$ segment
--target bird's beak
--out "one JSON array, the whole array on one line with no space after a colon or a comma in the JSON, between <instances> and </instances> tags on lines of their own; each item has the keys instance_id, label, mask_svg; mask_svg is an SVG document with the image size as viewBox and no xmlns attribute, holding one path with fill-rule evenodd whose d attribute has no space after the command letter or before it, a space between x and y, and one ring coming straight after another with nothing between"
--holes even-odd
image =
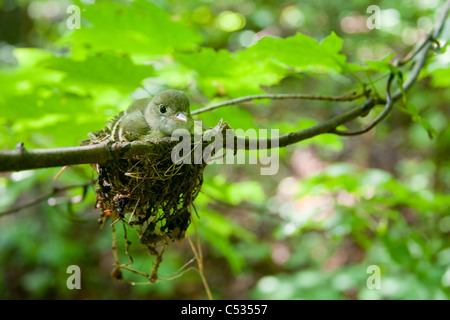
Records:
<instances>
[{"instance_id":1,"label":"bird's beak","mask_svg":"<svg viewBox=\"0 0 450 320\"><path fill-rule=\"evenodd\" d=\"M181 111L180 113L176 114L178 115L172 116L172 120L173 119L178 122L187 122L187 117L186 119L185 113L184 115Z\"/></svg>"}]
</instances>

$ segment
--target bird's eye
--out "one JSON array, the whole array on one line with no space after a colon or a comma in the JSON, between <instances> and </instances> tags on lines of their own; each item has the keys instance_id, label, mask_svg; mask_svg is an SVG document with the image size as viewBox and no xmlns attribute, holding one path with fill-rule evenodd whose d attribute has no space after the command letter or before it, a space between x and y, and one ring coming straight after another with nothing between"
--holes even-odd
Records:
<instances>
[{"instance_id":1,"label":"bird's eye","mask_svg":"<svg viewBox=\"0 0 450 320\"><path fill-rule=\"evenodd\" d=\"M161 104L160 107L160 113L166 113L166 111L167 111L165 106Z\"/></svg>"}]
</instances>

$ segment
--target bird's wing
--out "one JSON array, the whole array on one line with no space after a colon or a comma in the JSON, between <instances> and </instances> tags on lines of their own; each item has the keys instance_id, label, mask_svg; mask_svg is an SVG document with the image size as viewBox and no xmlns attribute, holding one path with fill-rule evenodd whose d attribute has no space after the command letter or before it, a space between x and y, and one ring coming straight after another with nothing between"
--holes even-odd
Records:
<instances>
[{"instance_id":1,"label":"bird's wing","mask_svg":"<svg viewBox=\"0 0 450 320\"><path fill-rule=\"evenodd\" d=\"M145 110L151 100L151 98L144 98L134 101L126 110L119 113L113 118L106 123L106 128L110 131L108 132L112 132L113 128L116 124L123 116L127 114L131 114L137 111L140 111L142 115L145 113Z\"/></svg>"},{"instance_id":2,"label":"bird's wing","mask_svg":"<svg viewBox=\"0 0 450 320\"><path fill-rule=\"evenodd\" d=\"M140 139L150 131L150 128L141 111L137 111L130 114L125 115L122 121L122 125L120 126L121 130L119 131L120 140L132 141Z\"/></svg>"},{"instance_id":3,"label":"bird's wing","mask_svg":"<svg viewBox=\"0 0 450 320\"><path fill-rule=\"evenodd\" d=\"M135 101L131 104L125 112L126 113L132 113L138 111L139 111L143 114L145 114L145 110L149 104L152 99L150 98L143 98Z\"/></svg>"},{"instance_id":4,"label":"bird's wing","mask_svg":"<svg viewBox=\"0 0 450 320\"><path fill-rule=\"evenodd\" d=\"M112 134L113 130L116 125L125 114L124 112L119 112L115 117L110 120L106 122L106 131L110 134Z\"/></svg>"},{"instance_id":5,"label":"bird's wing","mask_svg":"<svg viewBox=\"0 0 450 320\"><path fill-rule=\"evenodd\" d=\"M106 124L106 131L110 134L113 141L131 141L139 139L142 136L148 133L151 129L144 117L144 113L146 108L150 102L152 98L144 98L137 100L130 105L127 110L121 112L109 121Z\"/></svg>"}]
</instances>

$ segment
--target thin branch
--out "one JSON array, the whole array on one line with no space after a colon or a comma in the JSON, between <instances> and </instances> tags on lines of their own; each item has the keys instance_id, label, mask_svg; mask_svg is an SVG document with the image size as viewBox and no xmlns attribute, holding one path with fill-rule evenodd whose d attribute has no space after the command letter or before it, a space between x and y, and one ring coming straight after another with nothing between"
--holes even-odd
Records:
<instances>
[{"instance_id":1,"label":"thin branch","mask_svg":"<svg viewBox=\"0 0 450 320\"><path fill-rule=\"evenodd\" d=\"M200 276L206 292L209 300L214 300L211 293L208 283L204 274L203 266L203 262L192 241L188 235L187 237L188 241L199 267L198 272Z\"/></svg>"},{"instance_id":2,"label":"thin branch","mask_svg":"<svg viewBox=\"0 0 450 320\"><path fill-rule=\"evenodd\" d=\"M343 131L335 129L330 132L336 134L344 136L348 136L359 135L368 132L380 122L391 112L394 102L391 97L390 89L394 76L395 75L391 74L387 82L386 93L386 101L387 99L385 106L383 110L377 117L375 120L365 127L361 129L354 131Z\"/></svg>"},{"instance_id":3,"label":"thin branch","mask_svg":"<svg viewBox=\"0 0 450 320\"><path fill-rule=\"evenodd\" d=\"M417 49L412 52L398 62L399 66L403 65L407 63L411 60L423 49L426 49L423 51L428 51L429 47L432 43L436 43L439 49L440 45L436 39L441 33L443 29L448 13L450 9L450 1L447 1L443 8L440 16L436 24L434 29L423 41L417 48Z\"/></svg>"},{"instance_id":4,"label":"thin branch","mask_svg":"<svg viewBox=\"0 0 450 320\"><path fill-rule=\"evenodd\" d=\"M405 82L403 86L403 91L405 92L409 90L413 84L417 79L426 61L428 52L430 48L432 43L439 37L442 31L445 24L446 19L449 13L450 7L450 0L447 0L442 10L439 18L435 25L434 30L430 33L431 35L424 40L424 44L419 47L421 49L414 54L418 56L413 68L409 77ZM399 90L391 97L394 102L400 98L403 94L402 90Z\"/></svg>"},{"instance_id":5,"label":"thin branch","mask_svg":"<svg viewBox=\"0 0 450 320\"><path fill-rule=\"evenodd\" d=\"M417 79L422 69L426 62L428 51L430 50L431 44L436 42L436 39L442 31L450 9L450 0L447 0L440 17L437 22L433 31L427 36L419 47L396 64L399 66L411 61L414 57L418 56L410 75L403 85L401 89L397 90L395 94L391 96L390 88L393 78L392 73L387 83L386 94L386 104L384 109L372 123L361 129L354 131L347 131L333 130L333 133L345 136L357 135L365 133L372 129L388 115L392 109L395 102L402 97L402 95L408 91Z\"/></svg>"},{"instance_id":6,"label":"thin branch","mask_svg":"<svg viewBox=\"0 0 450 320\"><path fill-rule=\"evenodd\" d=\"M234 105L253 100L268 99L274 100L277 99L291 99L314 100L339 101L352 101L357 99L366 94L365 92L358 94L356 92L352 92L342 96L325 96L305 94L263 94L246 96L226 101L208 106L190 112L194 115L215 109L225 106Z\"/></svg>"},{"instance_id":7,"label":"thin branch","mask_svg":"<svg viewBox=\"0 0 450 320\"><path fill-rule=\"evenodd\" d=\"M16 207L11 208L7 210L0 212L0 217L5 216L9 214L15 213L26 208L36 205L59 193L70 189L81 188L83 189L83 199L85 195L88 187L92 185L96 180L92 180L92 181L85 182L81 184L63 186L59 187L54 187L51 192L48 193L38 197L35 199L29 202Z\"/></svg>"},{"instance_id":8,"label":"thin branch","mask_svg":"<svg viewBox=\"0 0 450 320\"><path fill-rule=\"evenodd\" d=\"M279 137L273 137L265 139L261 138L252 138L237 136L234 137L235 145L235 150L240 149L252 150L256 149L260 150L265 149L270 149L276 147L284 147L313 137L325 133L332 133L335 128L358 117L366 114L376 105L380 103L380 101L373 97L371 97L361 105L355 107L340 115L320 123L314 126L295 132L289 133Z\"/></svg>"},{"instance_id":9,"label":"thin branch","mask_svg":"<svg viewBox=\"0 0 450 320\"><path fill-rule=\"evenodd\" d=\"M412 60L425 46L429 41L436 42L439 49L440 45L438 41L434 39L432 34L429 34L419 46L413 51L403 58L398 62L398 66L401 66L406 64Z\"/></svg>"}]
</instances>

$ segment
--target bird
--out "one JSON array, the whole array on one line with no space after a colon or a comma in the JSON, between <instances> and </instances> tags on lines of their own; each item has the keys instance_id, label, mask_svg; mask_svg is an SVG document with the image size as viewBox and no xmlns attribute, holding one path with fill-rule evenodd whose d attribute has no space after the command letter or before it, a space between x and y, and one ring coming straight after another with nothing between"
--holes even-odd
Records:
<instances>
[{"instance_id":1,"label":"bird","mask_svg":"<svg viewBox=\"0 0 450 320\"><path fill-rule=\"evenodd\" d=\"M160 92L152 98L144 98L134 101L125 111L121 112L114 118L107 122L106 128L110 135L110 139L115 142L129 142L139 140L145 140L166 138L171 136L176 129L186 129L191 135L194 130L194 122L190 110L190 104L188 96L182 91L172 89L168 89Z\"/></svg>"}]
</instances>

